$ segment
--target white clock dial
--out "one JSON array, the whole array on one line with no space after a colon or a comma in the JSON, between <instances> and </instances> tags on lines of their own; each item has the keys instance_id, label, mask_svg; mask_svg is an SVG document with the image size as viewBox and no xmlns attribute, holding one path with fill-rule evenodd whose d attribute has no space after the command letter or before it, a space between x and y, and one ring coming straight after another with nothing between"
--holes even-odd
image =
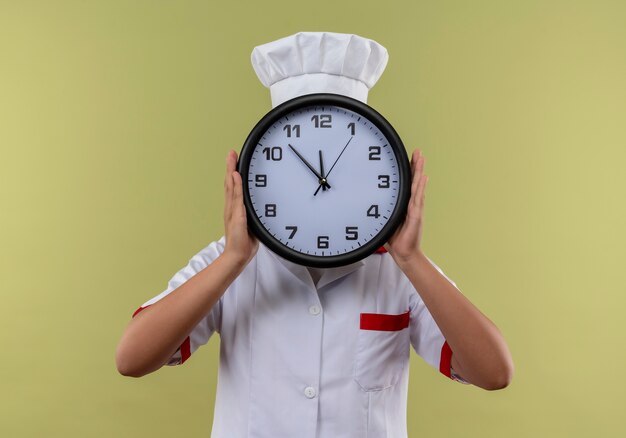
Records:
<instances>
[{"instance_id":1,"label":"white clock dial","mask_svg":"<svg viewBox=\"0 0 626 438\"><path fill-rule=\"evenodd\" d=\"M400 182L397 158L388 140L374 124L358 113L336 106L312 106L296 110L278 119L262 134L252 153L247 177L249 195L253 210L267 232L284 245L299 253L321 257L341 255L356 250L376 236L388 222L398 201Z\"/></svg>"}]
</instances>

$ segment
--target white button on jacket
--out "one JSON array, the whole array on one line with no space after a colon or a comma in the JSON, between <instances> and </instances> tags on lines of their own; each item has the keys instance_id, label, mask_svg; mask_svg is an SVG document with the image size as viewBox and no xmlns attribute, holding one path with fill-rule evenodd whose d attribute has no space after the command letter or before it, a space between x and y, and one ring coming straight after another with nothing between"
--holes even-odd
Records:
<instances>
[{"instance_id":1,"label":"white button on jacket","mask_svg":"<svg viewBox=\"0 0 626 438\"><path fill-rule=\"evenodd\" d=\"M215 332L220 334L220 360L212 438L256 437L261 438L345 438L406 437L406 409L410 346L429 364L450 378L451 351L433 318L416 291L389 254L374 254L354 264L325 270L315 286L306 268L283 259L260 244L256 255L170 359L168 365L181 364ZM213 242L191 258L187 266L174 275L165 291L143 304L135 313L164 297L211 263L223 252L225 240L223 236L219 241Z\"/></svg>"},{"instance_id":2,"label":"white button on jacket","mask_svg":"<svg viewBox=\"0 0 626 438\"><path fill-rule=\"evenodd\" d=\"M313 315L318 315L320 312L321 311L319 306L315 305L313 305L309 307L309 312Z\"/></svg>"}]
</instances>

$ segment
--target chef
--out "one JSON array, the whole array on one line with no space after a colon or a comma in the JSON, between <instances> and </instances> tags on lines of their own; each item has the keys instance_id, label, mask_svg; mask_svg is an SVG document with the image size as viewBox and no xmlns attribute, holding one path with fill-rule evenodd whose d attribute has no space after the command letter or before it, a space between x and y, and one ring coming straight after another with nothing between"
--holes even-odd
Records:
<instances>
[{"instance_id":1,"label":"chef","mask_svg":"<svg viewBox=\"0 0 626 438\"><path fill-rule=\"evenodd\" d=\"M119 373L138 378L164 366L182 364L217 331L220 337L219 371L212 436L219 438L256 437L355 437L407 437L406 415L410 349L447 378L491 390L507 387L513 372L512 359L500 331L460 292L456 285L422 252L421 243L425 185L424 158L418 149L411 158L412 179L411 196L406 219L382 249L360 261L336 268L316 269L292 263L269 250L248 232L242 196L242 179L236 170L237 154L231 150L226 159L224 223L225 235L202 248L169 282L165 290L137 308L115 352ZM262 83L270 89L272 106L301 95L320 92L341 94L366 102L369 89L376 83L387 65L388 51L377 42L356 35L326 32L302 32L253 48L252 65Z\"/></svg>"}]
</instances>

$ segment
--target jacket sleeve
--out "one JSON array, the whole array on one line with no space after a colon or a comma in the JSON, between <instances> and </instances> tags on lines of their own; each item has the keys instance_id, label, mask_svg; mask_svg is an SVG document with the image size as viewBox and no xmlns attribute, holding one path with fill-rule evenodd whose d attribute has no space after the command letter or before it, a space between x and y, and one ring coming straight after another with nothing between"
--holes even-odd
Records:
<instances>
[{"instance_id":1,"label":"jacket sleeve","mask_svg":"<svg viewBox=\"0 0 626 438\"><path fill-rule=\"evenodd\" d=\"M179 365L184 363L196 349L208 342L213 333L221 331L221 320L223 301L223 294L218 301L202 320L194 327L189 335L172 355L169 359L166 365ZM155 303L175 290L196 274L213 262L224 250L225 239L223 237L217 241L212 242L192 257L189 261L187 265L174 274L169 281L166 289L162 292L144 303L133 313L133 317L144 309Z\"/></svg>"},{"instance_id":2,"label":"jacket sleeve","mask_svg":"<svg viewBox=\"0 0 626 438\"><path fill-rule=\"evenodd\" d=\"M463 383L468 383L455 373L451 366L452 352L446 340L431 314L418 293L408 279L406 279L407 286L410 290L409 308L410 312L410 321L409 325L410 333L410 340L415 352L434 368L439 370L442 374L451 379ZM449 278L445 274L438 266L429 259L430 263L451 283L458 288L454 282Z\"/></svg>"}]
</instances>

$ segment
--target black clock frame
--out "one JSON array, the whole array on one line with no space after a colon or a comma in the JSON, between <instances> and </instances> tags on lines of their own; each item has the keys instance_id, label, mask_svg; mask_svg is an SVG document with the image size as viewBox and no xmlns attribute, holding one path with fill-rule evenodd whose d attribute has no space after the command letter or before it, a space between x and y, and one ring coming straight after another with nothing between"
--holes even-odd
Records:
<instances>
[{"instance_id":1,"label":"black clock frame","mask_svg":"<svg viewBox=\"0 0 626 438\"><path fill-rule=\"evenodd\" d=\"M313 267L328 268L346 265L356 262L370 255L387 242L397 228L404 221L410 197L411 177L410 163L402 141L393 127L381 114L365 103L343 95L328 93L316 93L296 97L281 104L269 111L255 126L246 139L240 153L237 169L242 176L243 186L243 199L247 215L248 228L257 238L271 250L280 256L297 264ZM261 138L270 127L285 115L302 108L332 106L348 109L359 114L375 125L387 139L398 164L399 186L397 203L387 222L378 234L367 243L352 251L343 254L331 256L317 256L301 253L285 245L269 233L255 213L249 194L248 183L249 168L253 153Z\"/></svg>"}]
</instances>

